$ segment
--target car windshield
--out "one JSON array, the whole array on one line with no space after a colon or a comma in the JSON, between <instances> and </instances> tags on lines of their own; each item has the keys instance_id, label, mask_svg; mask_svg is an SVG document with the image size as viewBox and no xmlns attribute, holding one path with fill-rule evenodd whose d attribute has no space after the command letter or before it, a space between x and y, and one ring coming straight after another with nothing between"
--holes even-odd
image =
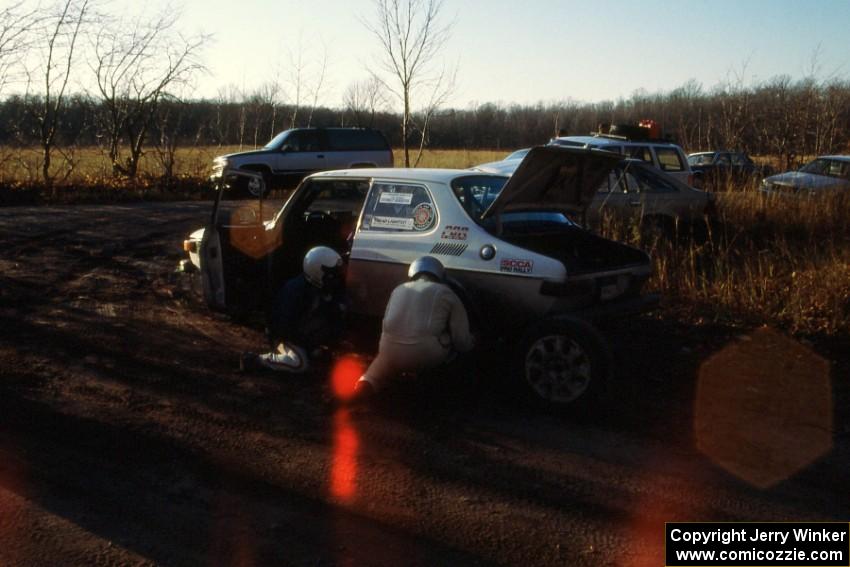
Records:
<instances>
[{"instance_id":1,"label":"car windshield","mask_svg":"<svg viewBox=\"0 0 850 567\"><path fill-rule=\"evenodd\" d=\"M529 148L518 150L513 152L504 158L504 160L520 159L526 156L530 150Z\"/></svg>"},{"instance_id":2,"label":"car windshield","mask_svg":"<svg viewBox=\"0 0 850 567\"><path fill-rule=\"evenodd\" d=\"M557 138L550 141L549 145L555 145L575 147L584 147L588 145L583 142L579 142L565 139Z\"/></svg>"},{"instance_id":3,"label":"car windshield","mask_svg":"<svg viewBox=\"0 0 850 567\"><path fill-rule=\"evenodd\" d=\"M707 153L705 154L695 154L688 156L687 160L689 165L693 166L698 165L708 165L713 163L715 153Z\"/></svg>"},{"instance_id":4,"label":"car windshield","mask_svg":"<svg viewBox=\"0 0 850 567\"><path fill-rule=\"evenodd\" d=\"M275 149L279 148L287 137L289 133L288 130L279 133L271 140L265 145L263 149Z\"/></svg>"}]
</instances>

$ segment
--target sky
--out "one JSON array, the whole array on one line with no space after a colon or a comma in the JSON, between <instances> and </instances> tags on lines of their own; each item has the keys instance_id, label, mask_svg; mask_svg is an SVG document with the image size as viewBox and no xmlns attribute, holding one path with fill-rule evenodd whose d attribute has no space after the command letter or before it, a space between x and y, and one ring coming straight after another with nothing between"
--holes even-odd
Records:
<instances>
[{"instance_id":1,"label":"sky","mask_svg":"<svg viewBox=\"0 0 850 567\"><path fill-rule=\"evenodd\" d=\"M477 103L491 102L528 104L569 100L592 102L627 97L640 88L650 92L670 90L693 78L707 89L730 79L750 84L783 74L796 78L808 75L815 59L818 79L850 77L850 0L789 1L785 0L690 1L656 0L444 0L440 19L452 25L452 35L443 47L440 62L457 68L457 83L448 106L464 108ZM315 82L321 67L322 53L327 53L327 70L318 103L338 107L349 84L366 78L380 51L377 41L362 22L375 20L371 0L171 0L170 5L184 30L213 35L203 55L210 72L199 79L191 93L193 97L213 97L228 84L248 91L275 78L284 88L284 99L293 97L293 62L301 54L305 82ZM165 5L168 0L110 0L109 11L131 15L144 5L149 11Z\"/></svg>"}]
</instances>

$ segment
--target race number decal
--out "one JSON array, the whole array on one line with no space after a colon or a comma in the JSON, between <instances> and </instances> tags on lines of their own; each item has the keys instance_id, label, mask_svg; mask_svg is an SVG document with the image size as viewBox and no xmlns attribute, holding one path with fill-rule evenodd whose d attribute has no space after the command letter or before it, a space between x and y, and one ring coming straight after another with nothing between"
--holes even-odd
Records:
<instances>
[{"instance_id":1,"label":"race number decal","mask_svg":"<svg viewBox=\"0 0 850 567\"><path fill-rule=\"evenodd\" d=\"M441 240L454 240L463 241L467 240L469 228L465 226L451 225L446 225L441 235Z\"/></svg>"},{"instance_id":2,"label":"race number decal","mask_svg":"<svg viewBox=\"0 0 850 567\"><path fill-rule=\"evenodd\" d=\"M418 231L424 231L429 229L434 225L435 219L433 208L429 203L422 203L417 205L413 211L413 218L412 220L414 229Z\"/></svg>"}]
</instances>

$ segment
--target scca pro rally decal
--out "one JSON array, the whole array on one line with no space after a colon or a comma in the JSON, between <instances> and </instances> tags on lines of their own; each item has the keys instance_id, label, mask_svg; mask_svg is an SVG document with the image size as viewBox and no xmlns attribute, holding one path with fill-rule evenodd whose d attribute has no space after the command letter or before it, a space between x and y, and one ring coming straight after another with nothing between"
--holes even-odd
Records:
<instances>
[{"instance_id":1,"label":"scca pro rally decal","mask_svg":"<svg viewBox=\"0 0 850 567\"><path fill-rule=\"evenodd\" d=\"M421 203L414 208L413 215L413 225L415 230L420 231L424 231L429 229L434 225L435 217L432 206L428 203Z\"/></svg>"},{"instance_id":2,"label":"scca pro rally decal","mask_svg":"<svg viewBox=\"0 0 850 567\"><path fill-rule=\"evenodd\" d=\"M463 241L467 240L469 228L465 226L453 225L446 225L440 237L443 240L456 240Z\"/></svg>"},{"instance_id":3,"label":"scca pro rally decal","mask_svg":"<svg viewBox=\"0 0 850 567\"><path fill-rule=\"evenodd\" d=\"M528 274L533 272L533 261L525 259L502 259L500 262L500 271L508 273L517 273Z\"/></svg>"}]
</instances>

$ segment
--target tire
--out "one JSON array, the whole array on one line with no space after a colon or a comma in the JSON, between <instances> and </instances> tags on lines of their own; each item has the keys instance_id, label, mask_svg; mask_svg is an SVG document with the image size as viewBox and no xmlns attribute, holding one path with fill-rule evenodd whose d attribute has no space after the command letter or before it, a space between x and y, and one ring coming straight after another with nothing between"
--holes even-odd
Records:
<instances>
[{"instance_id":1,"label":"tire","mask_svg":"<svg viewBox=\"0 0 850 567\"><path fill-rule=\"evenodd\" d=\"M607 388L612 366L612 356L605 340L593 326L583 320L570 318L545 322L530 330L521 342L517 357L518 373L526 393L532 402L551 408L575 408L592 406L600 400Z\"/></svg>"},{"instance_id":2,"label":"tire","mask_svg":"<svg viewBox=\"0 0 850 567\"><path fill-rule=\"evenodd\" d=\"M253 167L249 166L244 168L244 169L261 174L263 179L263 190L260 191L259 186L253 182L254 180L250 179L245 182L245 189L250 197L258 198L265 197L270 193L270 186L272 178L271 173L266 167Z\"/></svg>"}]
</instances>

